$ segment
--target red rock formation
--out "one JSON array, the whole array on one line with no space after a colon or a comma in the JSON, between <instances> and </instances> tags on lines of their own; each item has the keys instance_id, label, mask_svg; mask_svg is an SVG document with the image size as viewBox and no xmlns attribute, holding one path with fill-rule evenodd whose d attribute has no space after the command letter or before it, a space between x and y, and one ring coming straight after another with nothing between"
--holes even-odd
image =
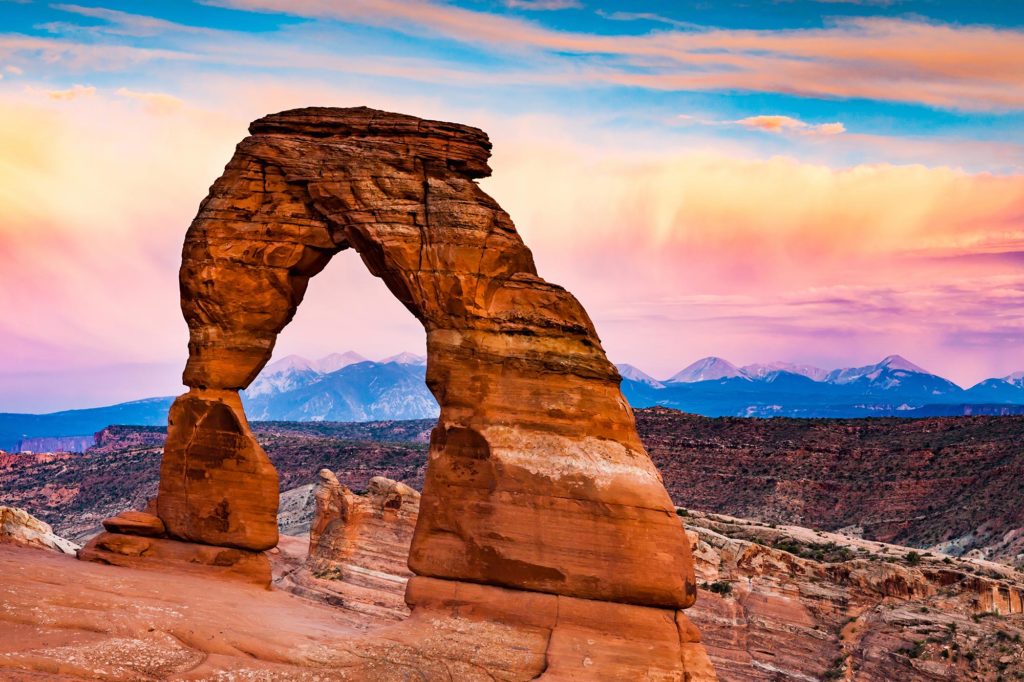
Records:
<instances>
[{"instance_id":1,"label":"red rock formation","mask_svg":"<svg viewBox=\"0 0 1024 682\"><path fill-rule=\"evenodd\" d=\"M337 252L351 247L425 327L428 353L427 382L442 409L432 436L421 510L408 563L417 576L495 586L477 589L420 580L440 594L460 590L485 600L505 598L499 587L554 595L547 602L595 604L568 613L560 637L574 653L608 667L601 675L618 676L614 664L573 649L579 634L621 620L626 634L635 608L654 607L665 624L666 654L677 672L683 666L675 610L691 606L696 596L690 549L660 477L639 441L632 412L619 391L619 375L604 354L592 323L578 301L564 289L541 279L509 216L473 180L488 175L489 142L482 130L362 108L293 110L257 120L203 203L185 238L180 276L182 310L191 332L184 381L192 389L172 406L157 507L170 536L193 542L257 551L276 543L277 479L248 428L237 397L269 360L278 333L292 318L309 282ZM422 622L422 609L450 609L443 599L413 613ZM620 634L627 649L634 636Z\"/></svg>"},{"instance_id":2,"label":"red rock formation","mask_svg":"<svg viewBox=\"0 0 1024 682\"><path fill-rule=\"evenodd\" d=\"M105 519L102 524L108 532L153 537L164 536L166 529L164 523L159 517L147 512L125 511L112 518Z\"/></svg>"},{"instance_id":3,"label":"red rock formation","mask_svg":"<svg viewBox=\"0 0 1024 682\"><path fill-rule=\"evenodd\" d=\"M333 473L327 470L321 470L321 483L316 491L316 511L311 524L309 557L315 573L335 572L342 576L353 571L358 573L381 572L391 575L407 577L411 575L406 566L417 518L420 510L420 493L405 485L382 477L371 478L366 495L355 495L339 483Z\"/></svg>"},{"instance_id":4,"label":"red rock formation","mask_svg":"<svg viewBox=\"0 0 1024 682\"><path fill-rule=\"evenodd\" d=\"M351 491L340 483L334 473L328 469L321 469L319 473L319 480L314 489L314 513L310 523L309 536L309 555L312 556L316 553L320 537L332 523L340 521L345 524L348 520Z\"/></svg>"},{"instance_id":5,"label":"red rock formation","mask_svg":"<svg viewBox=\"0 0 1024 682\"><path fill-rule=\"evenodd\" d=\"M184 540L257 551L269 549L277 544L278 475L270 461L251 433L236 391L191 391L175 401L170 410L168 435L161 467L160 487L157 502L159 515L171 536Z\"/></svg>"}]
</instances>

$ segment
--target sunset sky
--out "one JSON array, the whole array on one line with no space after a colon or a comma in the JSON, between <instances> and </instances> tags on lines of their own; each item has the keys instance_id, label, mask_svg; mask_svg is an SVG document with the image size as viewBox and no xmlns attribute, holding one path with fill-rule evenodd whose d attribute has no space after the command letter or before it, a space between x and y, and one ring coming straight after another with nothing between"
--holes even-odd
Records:
<instances>
[{"instance_id":1,"label":"sunset sky","mask_svg":"<svg viewBox=\"0 0 1024 682\"><path fill-rule=\"evenodd\" d=\"M47 411L178 393L188 334L179 310L176 274L182 237L201 200L255 117L296 106L368 106L481 126L494 141L493 176L480 183L512 216L546 278L572 290L592 315L610 357L664 378L701 356L720 355L736 363L782 360L832 367L868 364L894 352L963 385L1024 369L1024 3L1013 0L789 0L701 1L479 0L205 0L201 2L106 1L96 5L0 0L0 411ZM281 336L277 353L313 356L351 349L373 358L424 347L419 325L351 253L343 253L312 284L294 323Z\"/></svg>"}]
</instances>

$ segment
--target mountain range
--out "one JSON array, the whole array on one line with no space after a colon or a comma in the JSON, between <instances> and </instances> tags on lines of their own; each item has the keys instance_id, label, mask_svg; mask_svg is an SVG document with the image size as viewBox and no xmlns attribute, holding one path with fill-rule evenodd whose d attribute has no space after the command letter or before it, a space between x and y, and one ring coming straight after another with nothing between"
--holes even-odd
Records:
<instances>
[{"instance_id":1,"label":"mountain range","mask_svg":"<svg viewBox=\"0 0 1024 682\"><path fill-rule=\"evenodd\" d=\"M658 380L631 365L619 365L624 395L633 407L665 406L707 416L863 417L868 416L950 416L958 414L996 414L1024 412L1024 373L1018 372L1005 377L988 379L965 390L951 381L929 372L899 355L891 355L873 365L826 370L808 365L779 362L738 366L720 357L702 358L665 380Z\"/></svg>"},{"instance_id":2,"label":"mountain range","mask_svg":"<svg viewBox=\"0 0 1024 682\"><path fill-rule=\"evenodd\" d=\"M891 355L872 365L827 370L804 364L776 362L738 366L720 357L702 358L666 379L658 380L632 365L618 364L625 396L633 407L663 406L706 416L788 417L951 416L966 414L1024 414L1024 371L989 379L965 389L897 355ZM242 396L250 421L362 421L435 418L440 410L425 384L426 358L406 352L374 362L351 350L312 360L294 354L268 364ZM40 438L87 436L111 424L163 425L172 397L162 397L97 408L59 412L44 415L0 413L0 450L34 449Z\"/></svg>"}]
</instances>

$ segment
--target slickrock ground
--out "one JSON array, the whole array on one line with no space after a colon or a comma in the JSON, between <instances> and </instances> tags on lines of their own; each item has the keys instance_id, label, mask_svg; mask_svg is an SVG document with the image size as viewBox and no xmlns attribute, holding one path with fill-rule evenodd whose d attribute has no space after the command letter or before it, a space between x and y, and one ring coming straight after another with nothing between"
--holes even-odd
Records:
<instances>
[{"instance_id":1,"label":"slickrock ground","mask_svg":"<svg viewBox=\"0 0 1024 682\"><path fill-rule=\"evenodd\" d=\"M282 591L269 591L240 583L168 572L105 566L37 550L0 546L0 679L203 680L346 679L343 671L330 675L309 669L330 660L332 651L359 632L355 617L349 612L304 600Z\"/></svg>"},{"instance_id":2,"label":"slickrock ground","mask_svg":"<svg viewBox=\"0 0 1024 682\"><path fill-rule=\"evenodd\" d=\"M861 682L1024 679L1024 615L1005 613L1013 595L1024 591L1024 577L1002 564L919 553L908 558L910 549L791 526L773 527L751 521L690 511L686 519L691 536L698 536L694 553L700 589L697 604L686 612L698 626L721 681L857 680ZM284 536L272 556L276 578L274 591L194 576L104 566L74 561L52 552L0 546L0 679L216 680L346 679L344 670L322 668L360 633L374 632L400 618L388 606L400 601L406 569L400 559L376 568L397 578L376 584L375 608L367 608L364 591L359 599L348 581L313 577L307 562L308 538ZM410 670L397 666L394 680Z\"/></svg>"}]
</instances>

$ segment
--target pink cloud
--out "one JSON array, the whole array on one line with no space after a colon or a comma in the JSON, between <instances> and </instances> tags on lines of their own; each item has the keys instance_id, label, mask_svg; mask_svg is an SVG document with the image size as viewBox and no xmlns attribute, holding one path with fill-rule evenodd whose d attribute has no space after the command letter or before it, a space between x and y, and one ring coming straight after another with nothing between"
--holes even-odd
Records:
<instances>
[{"instance_id":1,"label":"pink cloud","mask_svg":"<svg viewBox=\"0 0 1024 682\"><path fill-rule=\"evenodd\" d=\"M582 4L577 0L505 0L505 6L515 9L546 11L582 8Z\"/></svg>"},{"instance_id":2,"label":"pink cloud","mask_svg":"<svg viewBox=\"0 0 1024 682\"><path fill-rule=\"evenodd\" d=\"M836 135L846 132L845 126L840 122L812 125L798 119L782 115L759 115L741 119L735 122L740 125L769 132L798 132L802 134L829 135Z\"/></svg>"},{"instance_id":3,"label":"pink cloud","mask_svg":"<svg viewBox=\"0 0 1024 682\"><path fill-rule=\"evenodd\" d=\"M586 120L536 116L519 118L463 109L448 100L297 85L293 81L207 82L218 98L160 109L146 106L163 94L98 89L93 96L57 101L37 92L0 92L0 248L5 260L0 272L0 338L19 338L20 359L0 356L0 375L45 370L52 354L25 351L53 346L69 366L98 366L116 362L176 364L184 353L186 333L178 311L176 273L182 233L252 117L309 102L369 105L480 125L493 135L495 175L481 183L513 216L546 278L570 288L591 312L611 356L659 373L700 355L723 354L742 362L774 359L864 362L910 346L912 359L963 381L1019 370L1020 306L1019 253L1024 252L1024 175L972 173L942 166L865 164L837 168L784 157L760 158L744 151L594 129ZM281 338L280 351L315 355L346 348L417 349L424 338L415 321L350 254L344 254L310 285L308 299ZM338 292L359 291L339 305Z\"/></svg>"}]
</instances>

